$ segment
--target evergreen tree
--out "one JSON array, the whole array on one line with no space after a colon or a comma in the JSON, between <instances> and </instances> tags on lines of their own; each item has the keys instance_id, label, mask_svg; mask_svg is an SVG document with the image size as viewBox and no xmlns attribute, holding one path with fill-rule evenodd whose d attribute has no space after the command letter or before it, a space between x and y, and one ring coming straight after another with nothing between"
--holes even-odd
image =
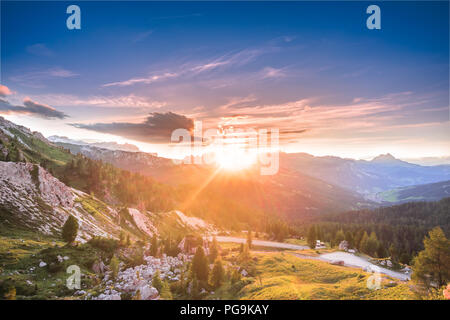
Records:
<instances>
[{"instance_id":1,"label":"evergreen tree","mask_svg":"<svg viewBox=\"0 0 450 320\"><path fill-rule=\"evenodd\" d=\"M252 234L251 230L248 230L247 237L247 244L249 249L252 249Z\"/></svg>"},{"instance_id":2,"label":"evergreen tree","mask_svg":"<svg viewBox=\"0 0 450 320\"><path fill-rule=\"evenodd\" d=\"M244 263L248 262L250 259L250 251L248 247L248 246L247 242L243 247L243 249L241 253L240 254L240 261Z\"/></svg>"},{"instance_id":3,"label":"evergreen tree","mask_svg":"<svg viewBox=\"0 0 450 320\"><path fill-rule=\"evenodd\" d=\"M232 284L234 284L239 281L241 280L241 275L237 269L234 269L231 274L231 279L230 279Z\"/></svg>"},{"instance_id":4,"label":"evergreen tree","mask_svg":"<svg viewBox=\"0 0 450 320\"><path fill-rule=\"evenodd\" d=\"M346 231L345 235L345 239L348 243L349 244L349 248L353 248L354 247L353 236L351 232L350 231Z\"/></svg>"},{"instance_id":5,"label":"evergreen tree","mask_svg":"<svg viewBox=\"0 0 450 320\"><path fill-rule=\"evenodd\" d=\"M160 295L163 287L163 283L160 277L160 272L158 269L154 275L153 274L152 282L152 286L156 289L157 289Z\"/></svg>"},{"instance_id":6,"label":"evergreen tree","mask_svg":"<svg viewBox=\"0 0 450 320\"><path fill-rule=\"evenodd\" d=\"M338 245L344 240L345 240L345 235L342 229L340 229L337 233L335 239L335 244Z\"/></svg>"},{"instance_id":7,"label":"evergreen tree","mask_svg":"<svg viewBox=\"0 0 450 320\"><path fill-rule=\"evenodd\" d=\"M370 256L374 256L376 254L379 243L376 235L375 232L371 232L370 236L367 241L366 246L366 253L370 255Z\"/></svg>"},{"instance_id":8,"label":"evergreen tree","mask_svg":"<svg viewBox=\"0 0 450 320\"><path fill-rule=\"evenodd\" d=\"M316 228L315 230L314 226L310 226L307 235L307 243L310 248L313 249L315 248L317 237L316 232Z\"/></svg>"},{"instance_id":9,"label":"evergreen tree","mask_svg":"<svg viewBox=\"0 0 450 320\"><path fill-rule=\"evenodd\" d=\"M221 286L223 282L225 273L221 258L219 257L215 260L214 265L211 274L209 282L211 286L215 289Z\"/></svg>"},{"instance_id":10,"label":"evergreen tree","mask_svg":"<svg viewBox=\"0 0 450 320\"><path fill-rule=\"evenodd\" d=\"M210 262L215 262L216 258L217 258L219 253L219 249L216 237L214 236L212 241L209 258L210 260Z\"/></svg>"},{"instance_id":11,"label":"evergreen tree","mask_svg":"<svg viewBox=\"0 0 450 320\"><path fill-rule=\"evenodd\" d=\"M119 259L118 259L115 254L111 259L110 264L109 266L111 271L111 275L113 279L116 279L117 276L119 271Z\"/></svg>"},{"instance_id":12,"label":"evergreen tree","mask_svg":"<svg viewBox=\"0 0 450 320\"><path fill-rule=\"evenodd\" d=\"M192 261L192 271L195 276L195 278L201 281L205 281L206 282L208 280L209 270L208 260L204 252L203 247L199 245L196 250L195 254Z\"/></svg>"},{"instance_id":13,"label":"evergreen tree","mask_svg":"<svg viewBox=\"0 0 450 320\"><path fill-rule=\"evenodd\" d=\"M150 255L153 256L157 256L158 250L158 243L157 239L156 234L154 234L151 241L150 251Z\"/></svg>"},{"instance_id":14,"label":"evergreen tree","mask_svg":"<svg viewBox=\"0 0 450 320\"><path fill-rule=\"evenodd\" d=\"M391 258L392 262L397 263L399 261L399 257L398 250L395 244L391 244L389 248L390 260Z\"/></svg>"},{"instance_id":15,"label":"evergreen tree","mask_svg":"<svg viewBox=\"0 0 450 320\"><path fill-rule=\"evenodd\" d=\"M78 232L79 225L77 219L71 215L69 215L69 216L62 228L62 237L68 244L72 244L75 240Z\"/></svg>"},{"instance_id":16,"label":"evergreen tree","mask_svg":"<svg viewBox=\"0 0 450 320\"><path fill-rule=\"evenodd\" d=\"M438 288L447 284L450 280L450 240L448 240L440 227L436 227L430 231L428 235L424 239L424 250L420 252L413 262L413 279L428 291L433 287Z\"/></svg>"},{"instance_id":17,"label":"evergreen tree","mask_svg":"<svg viewBox=\"0 0 450 320\"><path fill-rule=\"evenodd\" d=\"M170 287L167 281L164 281L163 280L161 289L160 294L161 299L166 300L172 300L173 298L170 288Z\"/></svg>"},{"instance_id":18,"label":"evergreen tree","mask_svg":"<svg viewBox=\"0 0 450 320\"><path fill-rule=\"evenodd\" d=\"M119 238L119 242L121 246L125 245L125 236L123 232L124 231L120 231Z\"/></svg>"},{"instance_id":19,"label":"evergreen tree","mask_svg":"<svg viewBox=\"0 0 450 320\"><path fill-rule=\"evenodd\" d=\"M364 233L361 239L359 246L359 250L364 253L368 254L367 249L368 251L368 243L369 237L367 233L368 232L364 232Z\"/></svg>"}]
</instances>

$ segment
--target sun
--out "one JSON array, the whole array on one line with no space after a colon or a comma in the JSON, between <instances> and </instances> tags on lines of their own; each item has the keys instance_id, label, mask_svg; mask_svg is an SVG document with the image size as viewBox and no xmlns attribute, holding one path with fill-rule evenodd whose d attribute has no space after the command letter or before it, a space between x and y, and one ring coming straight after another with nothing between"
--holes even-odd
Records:
<instances>
[{"instance_id":1,"label":"sun","mask_svg":"<svg viewBox=\"0 0 450 320\"><path fill-rule=\"evenodd\" d=\"M257 160L256 153L249 150L245 150L236 146L227 146L215 151L215 161L218 166L223 169L231 171L236 171L246 169L250 167L255 164Z\"/></svg>"}]
</instances>

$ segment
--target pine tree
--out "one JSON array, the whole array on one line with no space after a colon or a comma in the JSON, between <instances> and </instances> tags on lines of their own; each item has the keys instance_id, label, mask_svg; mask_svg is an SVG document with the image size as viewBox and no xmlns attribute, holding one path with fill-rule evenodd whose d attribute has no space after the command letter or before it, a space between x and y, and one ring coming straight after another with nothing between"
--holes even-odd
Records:
<instances>
[{"instance_id":1,"label":"pine tree","mask_svg":"<svg viewBox=\"0 0 450 320\"><path fill-rule=\"evenodd\" d=\"M192 261L192 271L196 278L197 279L201 281L207 281L208 279L209 271L208 260L204 252L203 247L199 245L196 250L194 257Z\"/></svg>"},{"instance_id":2,"label":"pine tree","mask_svg":"<svg viewBox=\"0 0 450 320\"><path fill-rule=\"evenodd\" d=\"M316 230L314 226L310 226L307 235L307 240L308 246L312 249L314 249L316 244L317 237L316 232Z\"/></svg>"},{"instance_id":3,"label":"pine tree","mask_svg":"<svg viewBox=\"0 0 450 320\"><path fill-rule=\"evenodd\" d=\"M345 239L348 243L349 244L349 248L353 248L354 246L352 233L349 231L348 230L345 234Z\"/></svg>"},{"instance_id":4,"label":"pine tree","mask_svg":"<svg viewBox=\"0 0 450 320\"><path fill-rule=\"evenodd\" d=\"M436 227L429 232L428 237L426 236L423 241L424 245L424 250L420 252L413 262L413 279L421 285L428 291L433 287L437 287L438 288L447 284L450 280L450 240L448 240L440 227Z\"/></svg>"},{"instance_id":5,"label":"pine tree","mask_svg":"<svg viewBox=\"0 0 450 320\"><path fill-rule=\"evenodd\" d=\"M364 232L364 233L361 239L359 246L359 250L364 253L369 253L367 252L368 248L368 243L369 237L367 233L368 232Z\"/></svg>"},{"instance_id":6,"label":"pine tree","mask_svg":"<svg viewBox=\"0 0 450 320\"><path fill-rule=\"evenodd\" d=\"M366 248L366 253L372 256L374 256L376 253L379 243L376 235L375 232L371 232L370 236L367 241Z\"/></svg>"},{"instance_id":7,"label":"pine tree","mask_svg":"<svg viewBox=\"0 0 450 320\"><path fill-rule=\"evenodd\" d=\"M392 261L392 262L397 263L399 259L398 254L399 256L397 246L395 244L391 244L389 248L389 252L390 258Z\"/></svg>"},{"instance_id":8,"label":"pine tree","mask_svg":"<svg viewBox=\"0 0 450 320\"><path fill-rule=\"evenodd\" d=\"M215 236L214 235L212 242L210 251L209 258L211 262L215 262L216 258L218 257L219 251L217 240Z\"/></svg>"},{"instance_id":9,"label":"pine tree","mask_svg":"<svg viewBox=\"0 0 450 320\"><path fill-rule=\"evenodd\" d=\"M241 280L241 275L237 269L234 269L231 274L231 279L230 279L232 284L234 284L239 281Z\"/></svg>"},{"instance_id":10,"label":"pine tree","mask_svg":"<svg viewBox=\"0 0 450 320\"><path fill-rule=\"evenodd\" d=\"M156 289L157 289L160 294L161 292L163 287L163 283L160 277L160 273L159 270L157 270L152 279L152 286Z\"/></svg>"},{"instance_id":11,"label":"pine tree","mask_svg":"<svg viewBox=\"0 0 450 320\"><path fill-rule=\"evenodd\" d=\"M170 288L170 287L167 281L164 281L163 280L161 289L160 294L161 299L166 300L172 300L173 298Z\"/></svg>"},{"instance_id":12,"label":"pine tree","mask_svg":"<svg viewBox=\"0 0 450 320\"><path fill-rule=\"evenodd\" d=\"M111 271L111 275L113 279L116 279L117 276L119 271L119 259L114 255L111 259L110 264L109 266Z\"/></svg>"},{"instance_id":13,"label":"pine tree","mask_svg":"<svg viewBox=\"0 0 450 320\"><path fill-rule=\"evenodd\" d=\"M62 236L65 241L69 244L71 244L75 241L78 231L79 225L77 219L71 215L70 215L63 226L62 231Z\"/></svg>"},{"instance_id":14,"label":"pine tree","mask_svg":"<svg viewBox=\"0 0 450 320\"><path fill-rule=\"evenodd\" d=\"M225 273L221 258L219 257L215 260L214 265L211 274L209 282L211 286L215 289L221 286L223 282Z\"/></svg>"},{"instance_id":15,"label":"pine tree","mask_svg":"<svg viewBox=\"0 0 450 320\"><path fill-rule=\"evenodd\" d=\"M345 235L342 229L340 229L337 233L335 239L335 244L338 245L344 240L345 240Z\"/></svg>"},{"instance_id":16,"label":"pine tree","mask_svg":"<svg viewBox=\"0 0 450 320\"><path fill-rule=\"evenodd\" d=\"M153 256L157 256L158 250L158 243L157 239L156 234L154 234L151 241L150 251L150 255Z\"/></svg>"},{"instance_id":17,"label":"pine tree","mask_svg":"<svg viewBox=\"0 0 450 320\"><path fill-rule=\"evenodd\" d=\"M125 236L123 232L124 231L120 231L119 238L119 243L122 247L125 243Z\"/></svg>"},{"instance_id":18,"label":"pine tree","mask_svg":"<svg viewBox=\"0 0 450 320\"><path fill-rule=\"evenodd\" d=\"M250 251L248 247L247 242L243 247L243 249L240 255L240 258L241 262L248 262L250 259Z\"/></svg>"},{"instance_id":19,"label":"pine tree","mask_svg":"<svg viewBox=\"0 0 450 320\"><path fill-rule=\"evenodd\" d=\"M247 237L247 244L249 249L252 249L252 234L251 230L248 230Z\"/></svg>"}]
</instances>

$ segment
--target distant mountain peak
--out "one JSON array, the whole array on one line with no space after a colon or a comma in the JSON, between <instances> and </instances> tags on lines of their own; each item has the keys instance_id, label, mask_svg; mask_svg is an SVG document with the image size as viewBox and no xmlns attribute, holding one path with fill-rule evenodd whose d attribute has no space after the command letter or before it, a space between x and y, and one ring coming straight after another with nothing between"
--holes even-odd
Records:
<instances>
[{"instance_id":1,"label":"distant mountain peak","mask_svg":"<svg viewBox=\"0 0 450 320\"><path fill-rule=\"evenodd\" d=\"M385 153L387 154L383 154L379 155L371 160L373 162L395 162L402 161L396 158L391 154L389 153Z\"/></svg>"}]
</instances>

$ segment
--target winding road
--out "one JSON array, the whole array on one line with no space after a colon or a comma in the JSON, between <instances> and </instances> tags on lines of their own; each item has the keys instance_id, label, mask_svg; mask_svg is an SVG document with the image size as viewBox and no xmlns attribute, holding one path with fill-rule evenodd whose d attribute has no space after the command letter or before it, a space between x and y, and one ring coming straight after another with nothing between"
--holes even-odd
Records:
<instances>
[{"instance_id":1,"label":"winding road","mask_svg":"<svg viewBox=\"0 0 450 320\"><path fill-rule=\"evenodd\" d=\"M261 240L253 239L252 242L253 245L258 246L268 247L275 248L281 248L295 250L300 250L309 249L309 247L308 246L304 246L285 243L270 241ZM216 236L217 241L220 242L244 243L246 243L246 239L244 238L233 237L227 236Z\"/></svg>"},{"instance_id":2,"label":"winding road","mask_svg":"<svg viewBox=\"0 0 450 320\"><path fill-rule=\"evenodd\" d=\"M366 259L346 252L334 252L318 255L320 256L309 256L295 253L291 253L295 256L304 259L310 259L328 262L339 261L343 261L345 267L353 267L360 268L366 271L372 270L373 272L377 272L388 275L390 277L405 281L410 280L410 275L403 273L394 271L386 268L380 267L370 262ZM309 249L309 246L304 246L285 243L271 241L267 241L254 239L252 242L253 245L272 248L280 248L294 250L302 250ZM243 238L226 236L216 236L217 241L220 242L245 243L247 239Z\"/></svg>"}]
</instances>

